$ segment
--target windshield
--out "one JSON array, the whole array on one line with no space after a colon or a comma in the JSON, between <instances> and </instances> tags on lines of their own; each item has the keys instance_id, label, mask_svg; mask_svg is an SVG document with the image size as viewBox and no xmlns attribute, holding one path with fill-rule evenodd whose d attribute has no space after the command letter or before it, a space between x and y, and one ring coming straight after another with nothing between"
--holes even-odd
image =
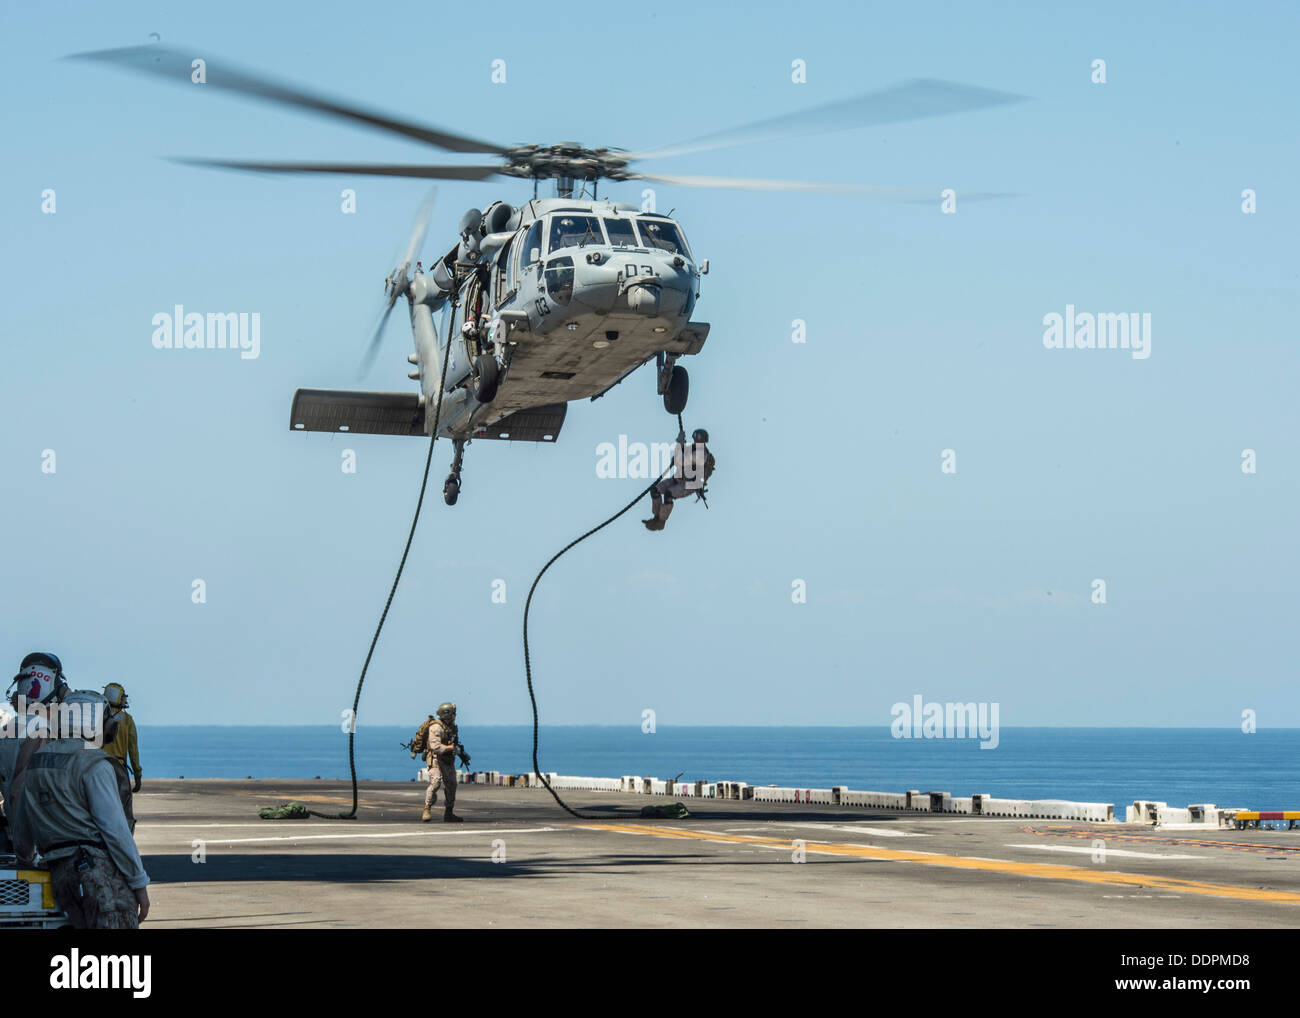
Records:
<instances>
[{"instance_id":1,"label":"windshield","mask_svg":"<svg viewBox=\"0 0 1300 1018\"><path fill-rule=\"evenodd\" d=\"M635 233L632 221L628 219L617 219L605 218L604 223L611 247L635 247L640 246Z\"/></svg>"},{"instance_id":2,"label":"windshield","mask_svg":"<svg viewBox=\"0 0 1300 1018\"><path fill-rule=\"evenodd\" d=\"M688 256L684 241L676 225L669 221L641 219L637 221L644 246Z\"/></svg>"},{"instance_id":3,"label":"windshield","mask_svg":"<svg viewBox=\"0 0 1300 1018\"><path fill-rule=\"evenodd\" d=\"M598 219L594 217L571 215L557 215L552 220L549 238L549 252L554 252L563 248L591 244L604 244L604 239Z\"/></svg>"}]
</instances>

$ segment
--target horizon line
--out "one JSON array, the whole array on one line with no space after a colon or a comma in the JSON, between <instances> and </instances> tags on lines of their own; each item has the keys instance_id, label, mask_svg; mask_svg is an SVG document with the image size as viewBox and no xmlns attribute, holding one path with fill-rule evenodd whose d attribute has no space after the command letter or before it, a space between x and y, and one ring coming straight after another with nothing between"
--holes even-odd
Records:
<instances>
[{"instance_id":1,"label":"horizon line","mask_svg":"<svg viewBox=\"0 0 1300 1018\"><path fill-rule=\"evenodd\" d=\"M1185 725L1001 725L998 729L1010 731L1044 729L1067 730L1161 730L1240 731L1240 725L1217 726L1189 724ZM694 728L773 729L786 728L819 728L853 730L890 730L893 725L771 724L720 724L699 722L655 726L659 728L687 729ZM312 724L224 723L210 723L206 724L151 722L152 727L193 728L260 728L273 729L296 728L306 729L339 728L337 722L324 722ZM543 723L540 728L559 727L624 729L640 729L639 723L589 723ZM474 728L532 728L531 722L503 723L495 722L469 725ZM1256 732L1243 734L1256 734L1260 731L1300 731L1300 726L1273 726L1257 728ZM403 729L409 726L407 722L369 723L370 728L390 727Z\"/></svg>"}]
</instances>

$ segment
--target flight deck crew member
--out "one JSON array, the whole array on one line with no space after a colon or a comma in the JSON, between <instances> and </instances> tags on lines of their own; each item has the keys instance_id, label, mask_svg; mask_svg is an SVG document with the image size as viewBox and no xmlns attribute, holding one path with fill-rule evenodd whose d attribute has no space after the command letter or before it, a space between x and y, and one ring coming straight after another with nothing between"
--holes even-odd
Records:
<instances>
[{"instance_id":1,"label":"flight deck crew member","mask_svg":"<svg viewBox=\"0 0 1300 1018\"><path fill-rule=\"evenodd\" d=\"M16 713L6 726L8 737L0 738L0 794L7 803L10 797L10 785L17 759L26 736L35 734L44 729L46 710L55 706L67 693L67 685L59 658L51 653L33 652L24 657L11 685L14 691L10 701Z\"/></svg>"},{"instance_id":2,"label":"flight deck crew member","mask_svg":"<svg viewBox=\"0 0 1300 1018\"><path fill-rule=\"evenodd\" d=\"M151 907L147 890L149 879L121 808L113 766L105 753L91 744L113 734L105 698L95 691L82 690L69 693L63 706L75 708L52 719L54 737L29 739L20 756L12 783L15 842L33 845L49 870L55 899L76 928L135 929Z\"/></svg>"},{"instance_id":3,"label":"flight deck crew member","mask_svg":"<svg viewBox=\"0 0 1300 1018\"><path fill-rule=\"evenodd\" d=\"M109 717L118 722L115 734L111 742L105 742L103 749L113 763L120 797L128 824L133 835L136 822L133 812L133 794L141 791L142 773L139 760L137 729L133 718L126 710L129 704L125 688L117 683L111 683L104 687L103 694L109 704ZM128 756L130 761L130 773L128 773L127 762ZM134 785L130 782L133 774Z\"/></svg>"},{"instance_id":4,"label":"flight deck crew member","mask_svg":"<svg viewBox=\"0 0 1300 1018\"><path fill-rule=\"evenodd\" d=\"M653 531L663 530L672 511L674 499L702 491L714 469L715 461L706 444L709 439L706 429L696 429L693 433L693 444L686 446L683 434L679 434L678 442L675 448L675 469L673 474L658 481L651 490L652 508L652 518L643 521L646 528Z\"/></svg>"},{"instance_id":5,"label":"flight deck crew member","mask_svg":"<svg viewBox=\"0 0 1300 1018\"><path fill-rule=\"evenodd\" d=\"M459 751L467 763L469 759L460 745L456 722L456 705L447 701L438 707L436 720L429 726L424 756L428 773L428 785L422 819L425 823L430 821L440 786L445 790L444 822L453 823L464 822L462 818L453 813L456 794L457 780L455 765L455 754Z\"/></svg>"}]
</instances>

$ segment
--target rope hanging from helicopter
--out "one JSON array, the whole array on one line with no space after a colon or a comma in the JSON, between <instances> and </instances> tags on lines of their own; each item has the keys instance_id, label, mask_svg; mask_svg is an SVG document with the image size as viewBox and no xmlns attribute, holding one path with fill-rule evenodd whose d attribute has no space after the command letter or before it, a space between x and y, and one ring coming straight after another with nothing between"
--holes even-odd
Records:
<instances>
[{"instance_id":1,"label":"rope hanging from helicopter","mask_svg":"<svg viewBox=\"0 0 1300 1018\"><path fill-rule=\"evenodd\" d=\"M362 689L378 640L401 579L414 537L426 492L434 447L437 441L440 418L442 386L445 382L450 354L453 343L450 334L446 341L440 377L439 398L435 407L433 425L416 508L406 542L394 580L368 650L355 692L349 727L348 751L352 791L352 807L350 812L337 814L337 819L356 819L358 804L358 784L355 765L354 746L357 713ZM457 303L453 298L450 302L453 312ZM317 816L328 816L324 814L312 813Z\"/></svg>"},{"instance_id":2,"label":"rope hanging from helicopter","mask_svg":"<svg viewBox=\"0 0 1300 1018\"><path fill-rule=\"evenodd\" d=\"M523 637L526 680L533 713L533 735L532 758L535 774L562 809L577 819L592 820L609 819L605 817L585 815L568 806L552 786L541 769L538 756L539 740L539 713L531 673L531 665L528 635L528 621L533 595L542 577L558 559L574 547L612 523L628 512L648 494L675 466L671 464L630 502L612 516L569 543L548 560L532 582L526 602L523 621ZM678 412L679 433L678 438L680 442L685 442L685 431L682 415Z\"/></svg>"}]
</instances>

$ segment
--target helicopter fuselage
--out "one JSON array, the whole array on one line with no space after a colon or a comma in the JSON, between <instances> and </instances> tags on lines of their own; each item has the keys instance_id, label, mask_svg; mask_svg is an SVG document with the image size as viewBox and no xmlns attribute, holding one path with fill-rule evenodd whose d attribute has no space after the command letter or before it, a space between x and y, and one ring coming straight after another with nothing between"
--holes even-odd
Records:
<instances>
[{"instance_id":1,"label":"helicopter fuselage","mask_svg":"<svg viewBox=\"0 0 1300 1018\"><path fill-rule=\"evenodd\" d=\"M461 243L425 273L418 268L408 293L418 369L427 434L433 427L435 401L441 399L438 434L460 440L490 435L493 424L516 411L598 396L640 366L662 354L669 361L701 350L710 326L691 321L704 268L695 262L679 225L668 217L607 200L535 199L517 210L497 203L463 232ZM476 394L485 356L496 359L499 383L484 402ZM448 374L439 380L445 355Z\"/></svg>"}]
</instances>

